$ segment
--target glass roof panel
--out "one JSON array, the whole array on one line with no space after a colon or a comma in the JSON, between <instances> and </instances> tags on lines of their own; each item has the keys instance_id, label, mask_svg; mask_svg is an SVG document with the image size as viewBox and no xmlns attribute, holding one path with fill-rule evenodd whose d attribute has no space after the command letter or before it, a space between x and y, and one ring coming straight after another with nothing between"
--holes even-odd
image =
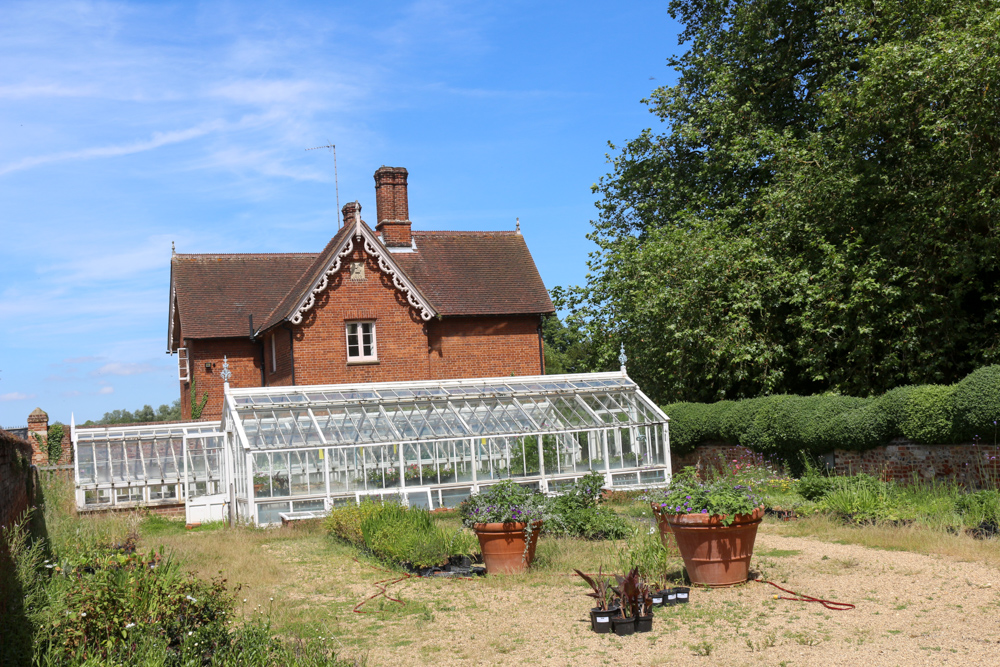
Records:
<instances>
[{"instance_id":1,"label":"glass roof panel","mask_svg":"<svg viewBox=\"0 0 1000 667\"><path fill-rule=\"evenodd\" d=\"M517 377L304 387L293 390L274 388L230 389L237 410L232 413L242 424L251 448L292 448L319 444L319 435L306 409L291 409L292 403L311 408L328 446L394 443L404 441L441 440L491 436L511 436L539 432L556 432L599 427L608 423L639 424L667 421L664 413L641 394L633 381L618 373Z\"/></svg>"}]
</instances>

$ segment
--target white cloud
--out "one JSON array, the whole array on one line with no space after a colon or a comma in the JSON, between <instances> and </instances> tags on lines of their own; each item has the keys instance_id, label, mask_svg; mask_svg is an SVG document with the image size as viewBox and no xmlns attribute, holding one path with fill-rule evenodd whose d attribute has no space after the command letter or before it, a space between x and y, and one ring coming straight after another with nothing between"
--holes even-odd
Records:
<instances>
[{"instance_id":1,"label":"white cloud","mask_svg":"<svg viewBox=\"0 0 1000 667\"><path fill-rule=\"evenodd\" d=\"M126 376L157 372L161 370L149 364L141 363L135 363L111 362L92 372L91 375L107 375ZM112 393L110 392L104 392L102 389L102 393Z\"/></svg>"},{"instance_id":2,"label":"white cloud","mask_svg":"<svg viewBox=\"0 0 1000 667\"><path fill-rule=\"evenodd\" d=\"M103 395L108 395L114 393L114 388L111 386L104 386L96 393Z\"/></svg>"},{"instance_id":3,"label":"white cloud","mask_svg":"<svg viewBox=\"0 0 1000 667\"><path fill-rule=\"evenodd\" d=\"M0 401L17 401L30 399L35 398L36 394L27 394L20 392L13 392L0 395Z\"/></svg>"},{"instance_id":4,"label":"white cloud","mask_svg":"<svg viewBox=\"0 0 1000 667\"><path fill-rule=\"evenodd\" d=\"M147 151L171 144L187 141L219 130L226 124L221 120L213 120L187 129L165 132L154 132L149 139L125 144L93 147L85 149L24 158L20 160L0 167L0 175L6 174L50 163L97 158L116 157Z\"/></svg>"}]
</instances>

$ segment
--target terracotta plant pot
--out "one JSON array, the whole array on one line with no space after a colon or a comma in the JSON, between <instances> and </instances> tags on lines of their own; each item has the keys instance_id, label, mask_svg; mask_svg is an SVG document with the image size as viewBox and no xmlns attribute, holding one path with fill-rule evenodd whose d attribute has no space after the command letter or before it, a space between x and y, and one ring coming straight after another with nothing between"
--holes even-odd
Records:
<instances>
[{"instance_id":1,"label":"terracotta plant pot","mask_svg":"<svg viewBox=\"0 0 1000 667\"><path fill-rule=\"evenodd\" d=\"M525 523L495 523L475 524L473 528L480 542L482 558L489 574L512 574L525 572L533 560L542 524L539 520L533 524L530 546L525 554Z\"/></svg>"},{"instance_id":2,"label":"terracotta plant pot","mask_svg":"<svg viewBox=\"0 0 1000 667\"><path fill-rule=\"evenodd\" d=\"M750 515L737 515L730 526L723 525L719 516L703 514L682 514L664 515L675 539L692 584L713 587L733 586L748 581L749 567L757 530L764 514L764 508L760 507Z\"/></svg>"}]
</instances>

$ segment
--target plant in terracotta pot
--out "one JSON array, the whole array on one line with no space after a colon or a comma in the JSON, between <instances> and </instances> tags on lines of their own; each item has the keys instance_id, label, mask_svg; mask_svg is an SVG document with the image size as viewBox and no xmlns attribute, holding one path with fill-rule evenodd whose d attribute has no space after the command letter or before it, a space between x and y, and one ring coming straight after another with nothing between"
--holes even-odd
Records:
<instances>
[{"instance_id":1,"label":"plant in terracotta pot","mask_svg":"<svg viewBox=\"0 0 1000 667\"><path fill-rule=\"evenodd\" d=\"M547 505L541 495L510 480L505 480L469 497L460 504L459 510L463 523L475 532L480 541L482 557L488 573L519 573L525 571L533 559L543 521L548 517Z\"/></svg>"},{"instance_id":2,"label":"plant in terracotta pot","mask_svg":"<svg viewBox=\"0 0 1000 667\"><path fill-rule=\"evenodd\" d=\"M668 524L685 564L688 576L693 584L713 587L730 586L747 581L756 533L764 512L762 496L756 491L752 482L737 474L718 475L708 480L701 479L694 468L687 468L675 476L667 487L651 492L650 499Z\"/></svg>"}]
</instances>

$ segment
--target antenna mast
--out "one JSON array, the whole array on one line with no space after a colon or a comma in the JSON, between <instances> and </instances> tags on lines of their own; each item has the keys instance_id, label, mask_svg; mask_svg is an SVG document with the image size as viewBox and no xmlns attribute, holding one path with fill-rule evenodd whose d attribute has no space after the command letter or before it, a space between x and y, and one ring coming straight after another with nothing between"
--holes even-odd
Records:
<instances>
[{"instance_id":1,"label":"antenna mast","mask_svg":"<svg viewBox=\"0 0 1000 667\"><path fill-rule=\"evenodd\" d=\"M328 145L305 149L307 151L325 148L331 150L333 154L335 171L335 188L337 209L338 231L341 226L340 214L341 215L339 200L339 187L337 171L336 148L335 144L331 143L326 144Z\"/></svg>"}]
</instances>

